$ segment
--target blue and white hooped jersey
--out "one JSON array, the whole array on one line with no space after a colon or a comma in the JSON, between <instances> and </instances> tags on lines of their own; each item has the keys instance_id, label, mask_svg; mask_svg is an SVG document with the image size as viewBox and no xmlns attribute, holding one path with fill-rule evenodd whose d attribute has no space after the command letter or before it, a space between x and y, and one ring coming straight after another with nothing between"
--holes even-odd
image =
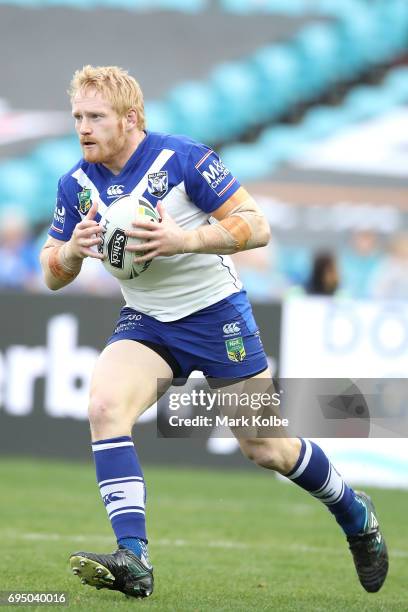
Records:
<instances>
[{"instance_id":1,"label":"blue and white hooped jersey","mask_svg":"<svg viewBox=\"0 0 408 612\"><path fill-rule=\"evenodd\" d=\"M210 221L212 213L237 191L240 185L213 150L184 136L173 136L149 132L119 174L115 175L102 164L89 163L81 159L79 163L59 180L57 199L53 221L49 233L53 238L69 241L76 224L86 215L90 198L99 200L99 212L103 214L112 202L120 196L127 194L145 197L154 207L160 199L170 214L180 227L186 230L194 229ZM240 290L242 286L232 262L228 256L211 254L181 254L168 257L157 257L143 274L135 279L119 281L127 305L162 321L177 320L213 304Z\"/></svg>"}]
</instances>

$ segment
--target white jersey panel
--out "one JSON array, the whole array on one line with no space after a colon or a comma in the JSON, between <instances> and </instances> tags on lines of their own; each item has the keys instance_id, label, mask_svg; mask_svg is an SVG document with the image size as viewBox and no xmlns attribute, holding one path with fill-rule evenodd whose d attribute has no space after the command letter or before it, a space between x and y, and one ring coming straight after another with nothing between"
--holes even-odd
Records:
<instances>
[{"instance_id":1,"label":"white jersey panel","mask_svg":"<svg viewBox=\"0 0 408 612\"><path fill-rule=\"evenodd\" d=\"M208 254L181 254L168 257L156 257L145 272L135 279L120 281L121 289L127 305L162 321L177 320L213 304L240 290L242 287L231 259L227 256ZM163 200L168 212L183 229L194 229L206 223L211 216L197 208L187 197L183 182L175 187Z\"/></svg>"},{"instance_id":2,"label":"white jersey panel","mask_svg":"<svg viewBox=\"0 0 408 612\"><path fill-rule=\"evenodd\" d=\"M84 216L92 203L98 201L97 222L119 194L130 194L147 199L154 208L161 199L170 214L184 230L194 229L209 222L212 214L240 188L239 182L224 165L216 153L207 146L185 137L146 132L146 136L140 143L119 173L114 174L102 164L87 163L83 158L59 180L53 221L49 231L49 235L64 241L70 240L76 225ZM119 282L127 305L162 321L177 320L215 303L236 292L240 291L242 287L230 257L211 254L183 254L170 257L156 257L148 269L137 278Z\"/></svg>"}]
</instances>

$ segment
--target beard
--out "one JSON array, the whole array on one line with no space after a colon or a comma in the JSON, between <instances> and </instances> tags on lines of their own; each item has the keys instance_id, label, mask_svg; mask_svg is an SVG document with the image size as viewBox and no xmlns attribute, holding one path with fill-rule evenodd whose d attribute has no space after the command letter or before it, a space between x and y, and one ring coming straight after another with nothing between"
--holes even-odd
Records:
<instances>
[{"instance_id":1,"label":"beard","mask_svg":"<svg viewBox=\"0 0 408 612\"><path fill-rule=\"evenodd\" d=\"M116 133L106 140L105 142L97 141L90 148L82 146L83 158L90 163L96 163L107 164L122 152L126 144L125 137L125 131L121 122L118 122Z\"/></svg>"}]
</instances>

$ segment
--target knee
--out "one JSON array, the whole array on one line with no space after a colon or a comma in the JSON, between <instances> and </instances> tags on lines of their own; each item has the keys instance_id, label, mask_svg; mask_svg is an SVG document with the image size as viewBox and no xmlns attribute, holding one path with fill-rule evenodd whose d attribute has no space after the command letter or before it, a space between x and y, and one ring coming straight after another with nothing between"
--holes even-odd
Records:
<instances>
[{"instance_id":1,"label":"knee","mask_svg":"<svg viewBox=\"0 0 408 612\"><path fill-rule=\"evenodd\" d=\"M290 472L297 460L299 453L299 445L297 440L285 439L256 439L252 440L247 440L240 446L245 456L259 466L267 469L274 470L282 474Z\"/></svg>"},{"instance_id":2,"label":"knee","mask_svg":"<svg viewBox=\"0 0 408 612\"><path fill-rule=\"evenodd\" d=\"M89 421L92 428L101 429L119 418L119 408L118 403L111 397L95 392L96 393L91 393L88 411Z\"/></svg>"}]
</instances>

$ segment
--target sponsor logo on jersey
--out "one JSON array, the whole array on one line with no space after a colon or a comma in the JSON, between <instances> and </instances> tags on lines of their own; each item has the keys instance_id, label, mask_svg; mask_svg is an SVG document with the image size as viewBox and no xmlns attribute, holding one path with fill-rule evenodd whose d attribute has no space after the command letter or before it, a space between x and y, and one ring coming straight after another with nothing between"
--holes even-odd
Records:
<instances>
[{"instance_id":1,"label":"sponsor logo on jersey","mask_svg":"<svg viewBox=\"0 0 408 612\"><path fill-rule=\"evenodd\" d=\"M103 501L105 506L113 502L118 501L125 499L124 491L116 491L107 494L103 496Z\"/></svg>"},{"instance_id":2,"label":"sponsor logo on jersey","mask_svg":"<svg viewBox=\"0 0 408 612\"><path fill-rule=\"evenodd\" d=\"M223 326L223 331L224 335L232 335L240 333L240 327L238 322L230 322L232 323L228 323Z\"/></svg>"},{"instance_id":3,"label":"sponsor logo on jersey","mask_svg":"<svg viewBox=\"0 0 408 612\"><path fill-rule=\"evenodd\" d=\"M148 192L155 197L159 198L163 196L168 190L168 171L158 171L160 172L152 173L148 174Z\"/></svg>"},{"instance_id":4,"label":"sponsor logo on jersey","mask_svg":"<svg viewBox=\"0 0 408 612\"><path fill-rule=\"evenodd\" d=\"M107 249L108 253L109 262L113 267L123 269L124 265L125 249L127 242L127 238L124 231L120 229L116 229L109 240Z\"/></svg>"},{"instance_id":5,"label":"sponsor logo on jersey","mask_svg":"<svg viewBox=\"0 0 408 612\"><path fill-rule=\"evenodd\" d=\"M62 205L58 206L58 201L55 210L52 225L52 229L60 233L62 233L64 228L66 213L65 207L61 204Z\"/></svg>"},{"instance_id":6,"label":"sponsor logo on jersey","mask_svg":"<svg viewBox=\"0 0 408 612\"><path fill-rule=\"evenodd\" d=\"M107 194L108 198L116 197L122 195L124 190L124 185L110 185L107 190Z\"/></svg>"},{"instance_id":7,"label":"sponsor logo on jersey","mask_svg":"<svg viewBox=\"0 0 408 612\"><path fill-rule=\"evenodd\" d=\"M229 359L234 362L242 362L246 355L243 339L242 337L237 337L239 338L235 338L227 340L225 342L227 353Z\"/></svg>"},{"instance_id":8,"label":"sponsor logo on jersey","mask_svg":"<svg viewBox=\"0 0 408 612\"><path fill-rule=\"evenodd\" d=\"M229 189L236 180L231 174L230 170L226 168L224 164L216 155L213 151L208 151L196 165L195 167L206 182L215 192L220 197Z\"/></svg>"},{"instance_id":9,"label":"sponsor logo on jersey","mask_svg":"<svg viewBox=\"0 0 408 612\"><path fill-rule=\"evenodd\" d=\"M91 199L92 193L91 189L90 189L84 187L81 192L77 193L79 204L78 208L79 212L85 215L90 209L92 204L92 200Z\"/></svg>"}]
</instances>

